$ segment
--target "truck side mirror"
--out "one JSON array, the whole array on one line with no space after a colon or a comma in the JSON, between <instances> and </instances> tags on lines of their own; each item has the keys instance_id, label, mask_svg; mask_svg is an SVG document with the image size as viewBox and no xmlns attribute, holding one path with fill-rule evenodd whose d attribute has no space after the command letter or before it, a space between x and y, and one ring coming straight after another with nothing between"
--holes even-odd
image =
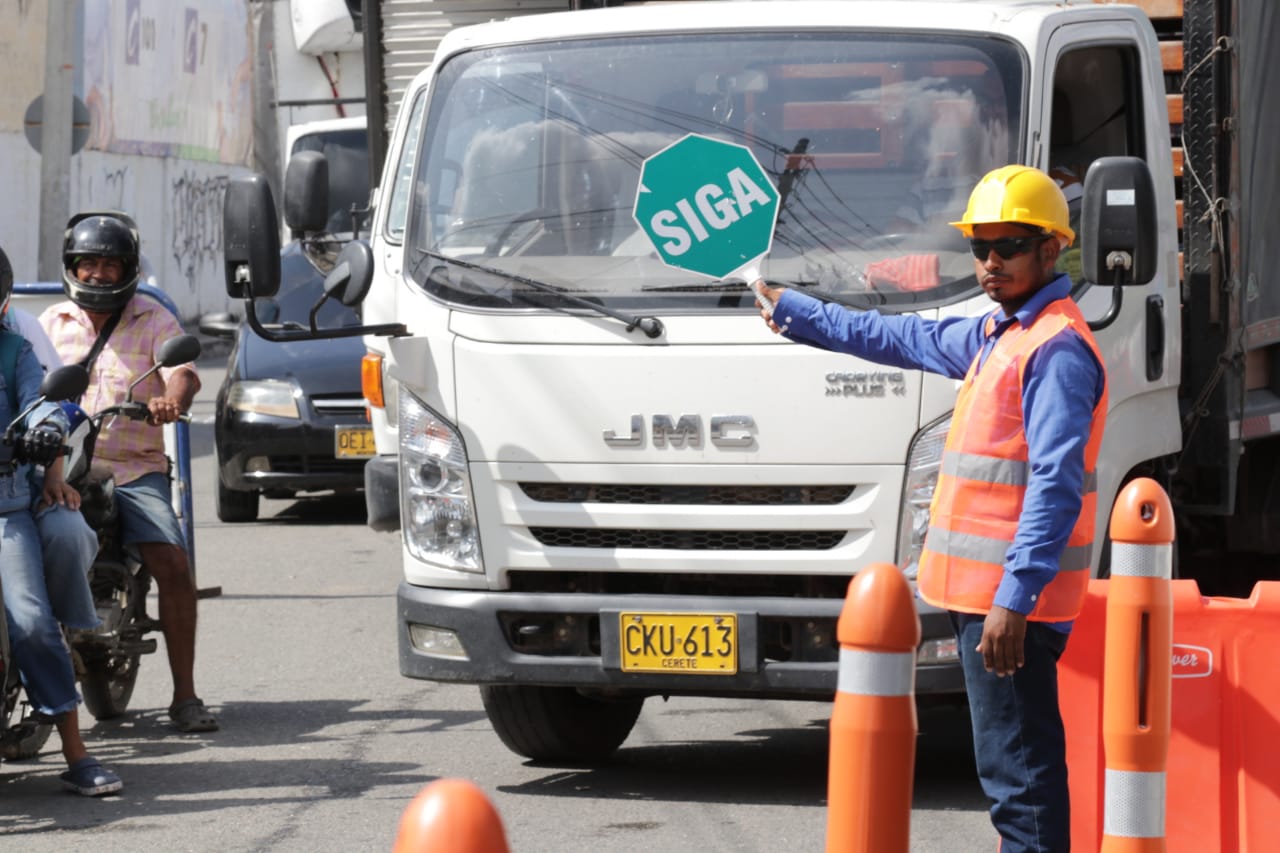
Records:
<instances>
[{"instance_id":1,"label":"truck side mirror","mask_svg":"<svg viewBox=\"0 0 1280 853\"><path fill-rule=\"evenodd\" d=\"M1149 283L1155 277L1158 239L1154 182L1147 164L1141 158L1114 156L1099 158L1091 164L1085 176L1081 216L1081 239L1083 273L1088 280L1097 284L1140 285Z\"/></svg>"},{"instance_id":2,"label":"truck side mirror","mask_svg":"<svg viewBox=\"0 0 1280 853\"><path fill-rule=\"evenodd\" d=\"M307 232L320 232L326 230L329 207L329 183L327 158L323 153L315 151L299 151L291 157L286 171L284 189L284 218L292 233L293 239L300 239Z\"/></svg>"},{"instance_id":3,"label":"truck side mirror","mask_svg":"<svg viewBox=\"0 0 1280 853\"><path fill-rule=\"evenodd\" d=\"M368 244L361 240L353 240L342 249L331 272L325 278L323 288L326 298L338 298L346 307L354 307L360 304L367 294L372 282L374 267L372 251Z\"/></svg>"},{"instance_id":4,"label":"truck side mirror","mask_svg":"<svg viewBox=\"0 0 1280 853\"><path fill-rule=\"evenodd\" d=\"M280 234L273 197L265 176L255 174L230 179L224 196L223 231L226 288L228 296L239 299L274 296L278 292L280 281Z\"/></svg>"}]
</instances>

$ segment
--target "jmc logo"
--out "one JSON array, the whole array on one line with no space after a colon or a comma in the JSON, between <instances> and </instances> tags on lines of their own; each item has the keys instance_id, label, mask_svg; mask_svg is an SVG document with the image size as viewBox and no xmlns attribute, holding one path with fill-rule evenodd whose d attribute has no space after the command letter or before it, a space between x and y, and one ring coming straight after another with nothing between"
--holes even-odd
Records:
<instances>
[{"instance_id":1,"label":"jmc logo","mask_svg":"<svg viewBox=\"0 0 1280 853\"><path fill-rule=\"evenodd\" d=\"M650 428L653 447L696 447L701 445L703 440L702 416L683 414L675 418L669 415L652 415ZM755 424L752 416L726 415L710 416L707 434L711 444L720 447L747 447L754 443ZM630 417L629 432L621 434L611 429L603 431L603 441L611 447L637 447L643 445L645 438L645 423L643 415L635 414Z\"/></svg>"}]
</instances>

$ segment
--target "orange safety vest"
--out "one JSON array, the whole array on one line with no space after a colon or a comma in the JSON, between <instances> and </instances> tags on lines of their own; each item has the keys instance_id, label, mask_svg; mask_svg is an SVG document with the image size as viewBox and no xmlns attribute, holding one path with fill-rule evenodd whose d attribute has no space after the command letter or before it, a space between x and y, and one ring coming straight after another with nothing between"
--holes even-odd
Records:
<instances>
[{"instance_id":1,"label":"orange safety vest","mask_svg":"<svg viewBox=\"0 0 1280 853\"><path fill-rule=\"evenodd\" d=\"M1004 561L1016 535L1030 470L1022 402L1023 376L1032 353L1055 336L1072 329L1083 338L1099 363L1103 363L1097 344L1076 304L1068 298L1052 301L1026 329L1015 322L998 338L981 371L975 356L959 392L930 509L930 523L920 561L917 589L926 602L948 610L980 614L988 613L1004 573ZM1065 621L1078 617L1086 595L1097 502L1096 465L1105 422L1107 394L1105 380L1103 394L1094 408L1086 447L1082 507L1059 564L1058 574L1045 586L1028 618L1037 621ZM987 320L987 335L993 333L994 315Z\"/></svg>"}]
</instances>

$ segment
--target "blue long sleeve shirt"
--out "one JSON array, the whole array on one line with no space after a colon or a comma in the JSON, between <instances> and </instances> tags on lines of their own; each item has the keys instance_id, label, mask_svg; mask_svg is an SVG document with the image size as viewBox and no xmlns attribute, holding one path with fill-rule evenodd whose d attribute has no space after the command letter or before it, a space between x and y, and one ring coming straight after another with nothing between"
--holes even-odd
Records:
<instances>
[{"instance_id":1,"label":"blue long sleeve shirt","mask_svg":"<svg viewBox=\"0 0 1280 853\"><path fill-rule=\"evenodd\" d=\"M1085 447L1089 437L1093 410L1105 391L1105 373L1086 342L1076 333L1058 335L1034 352L1024 374L1023 419L1030 461L1030 475L1015 538L1006 555L1004 575L993 604L1027 615L1033 609L1042 589L1052 580L1082 506ZM896 367L929 371L960 380L977 357L980 370L998 337L1015 322L1027 327L1050 302L1069 296L1072 281L1062 274L1036 293L1010 318L999 308L984 317L927 320L915 315L883 315L873 310L858 313L838 305L825 303L792 289L785 290L773 312L777 324L787 326L786 336L798 342ZM993 315L996 321L992 335L985 334L986 320ZM1061 630L1069 630L1070 622L1053 624Z\"/></svg>"}]
</instances>

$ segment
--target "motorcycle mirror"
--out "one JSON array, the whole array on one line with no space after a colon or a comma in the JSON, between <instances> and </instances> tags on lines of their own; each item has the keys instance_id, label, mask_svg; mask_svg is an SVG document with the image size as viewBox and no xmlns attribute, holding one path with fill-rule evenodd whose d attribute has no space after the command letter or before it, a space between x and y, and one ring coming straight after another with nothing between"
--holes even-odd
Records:
<instances>
[{"instance_id":1,"label":"motorcycle mirror","mask_svg":"<svg viewBox=\"0 0 1280 853\"><path fill-rule=\"evenodd\" d=\"M162 367L173 367L195 361L201 355L201 345L198 339L191 335L181 335L164 341L158 351L158 365Z\"/></svg>"},{"instance_id":2,"label":"motorcycle mirror","mask_svg":"<svg viewBox=\"0 0 1280 853\"><path fill-rule=\"evenodd\" d=\"M69 365L55 369L46 375L40 386L40 395L45 399L51 401L59 401L68 400L80 397L87 388L89 381L89 374L83 366L77 365Z\"/></svg>"}]
</instances>

